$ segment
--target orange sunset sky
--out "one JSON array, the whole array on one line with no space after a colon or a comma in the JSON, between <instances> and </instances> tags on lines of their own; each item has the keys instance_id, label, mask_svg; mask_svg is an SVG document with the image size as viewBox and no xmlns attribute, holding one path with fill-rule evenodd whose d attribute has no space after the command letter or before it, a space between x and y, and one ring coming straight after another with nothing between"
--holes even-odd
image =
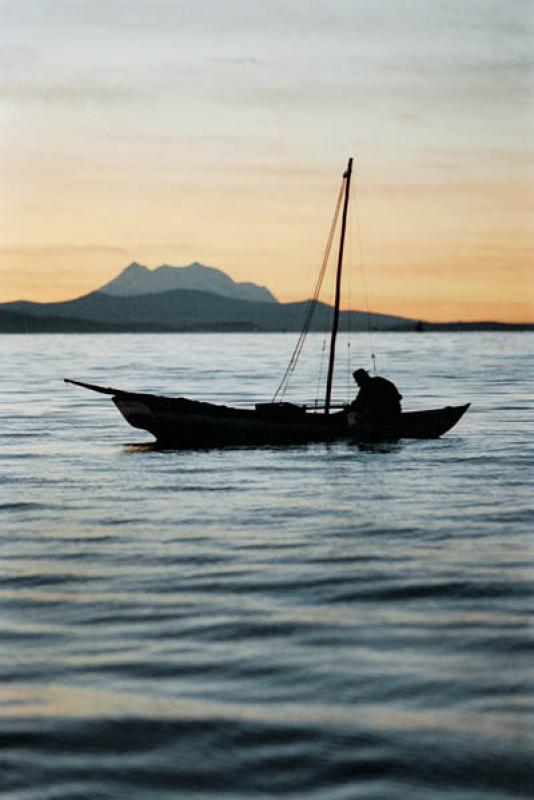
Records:
<instances>
[{"instance_id":1,"label":"orange sunset sky","mask_svg":"<svg viewBox=\"0 0 534 800\"><path fill-rule=\"evenodd\" d=\"M405 0L202 0L90 0L2 0L0 4L1 112L0 156L3 178L0 193L0 302L22 299L45 301L69 299L101 286L134 260L152 267L198 261L224 270L235 280L264 284L281 300L305 299L312 292L347 156L356 158L348 262L356 271L348 283L347 306L365 308L358 227L370 310L438 321L457 319L534 322L534 127L533 4L528 0Z\"/></svg>"}]
</instances>

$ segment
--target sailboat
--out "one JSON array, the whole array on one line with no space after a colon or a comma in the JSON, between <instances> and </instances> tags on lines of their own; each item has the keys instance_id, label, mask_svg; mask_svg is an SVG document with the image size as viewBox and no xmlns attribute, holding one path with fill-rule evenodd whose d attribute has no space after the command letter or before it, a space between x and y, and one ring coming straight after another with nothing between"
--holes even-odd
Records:
<instances>
[{"instance_id":1,"label":"sailboat","mask_svg":"<svg viewBox=\"0 0 534 800\"><path fill-rule=\"evenodd\" d=\"M182 397L169 397L129 391L68 379L64 381L109 396L127 422L133 427L151 432L159 445L177 448L276 445L299 444L345 440L368 442L390 441L405 438L435 439L451 429L468 409L470 404L420 411L404 412L390 420L373 421L362 419L350 406L340 407L332 404L332 391L340 310L342 270L353 161L350 157L343 179L329 242L331 244L342 198L343 206L337 265L334 311L330 340L329 360L324 405L312 407L276 400L277 393L272 402L256 404L254 408L247 409L196 401ZM303 331L284 377L287 377L298 356L309 325L318 293L316 288L316 294L308 312ZM323 275L327 255L322 268Z\"/></svg>"}]
</instances>

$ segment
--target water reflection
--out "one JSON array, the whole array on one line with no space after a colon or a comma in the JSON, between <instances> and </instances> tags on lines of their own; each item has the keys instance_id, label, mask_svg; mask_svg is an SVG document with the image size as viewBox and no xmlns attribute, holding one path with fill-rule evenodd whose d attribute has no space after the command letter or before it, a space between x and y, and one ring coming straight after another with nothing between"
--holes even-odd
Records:
<instances>
[{"instance_id":1,"label":"water reflection","mask_svg":"<svg viewBox=\"0 0 534 800\"><path fill-rule=\"evenodd\" d=\"M401 452L403 445L401 441L397 441L393 442L378 442L374 443L370 442L353 442L360 452L368 453L385 454Z\"/></svg>"}]
</instances>

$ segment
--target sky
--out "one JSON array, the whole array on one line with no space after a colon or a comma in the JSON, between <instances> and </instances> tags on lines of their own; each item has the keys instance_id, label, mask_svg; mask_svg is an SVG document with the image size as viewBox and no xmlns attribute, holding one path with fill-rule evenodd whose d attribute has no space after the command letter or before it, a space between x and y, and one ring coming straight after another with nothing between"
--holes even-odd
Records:
<instances>
[{"instance_id":1,"label":"sky","mask_svg":"<svg viewBox=\"0 0 534 800\"><path fill-rule=\"evenodd\" d=\"M222 269L235 280L264 284L282 301L304 299L312 294L347 157L355 158L344 305L436 321L489 319L534 322L534 4L529 0L187 0L0 0L0 302L22 299L49 301L73 298L101 286L134 260L153 268L163 263L180 266L196 261Z\"/></svg>"}]
</instances>

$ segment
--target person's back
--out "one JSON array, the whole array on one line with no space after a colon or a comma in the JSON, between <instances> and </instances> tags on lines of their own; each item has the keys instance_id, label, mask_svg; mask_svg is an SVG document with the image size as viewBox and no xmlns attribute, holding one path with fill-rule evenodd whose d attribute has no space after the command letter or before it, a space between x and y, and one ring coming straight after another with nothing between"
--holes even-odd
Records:
<instances>
[{"instance_id":1,"label":"person's back","mask_svg":"<svg viewBox=\"0 0 534 800\"><path fill-rule=\"evenodd\" d=\"M353 372L354 379L360 388L357 396L351 405L353 409L363 416L374 419L391 419L401 414L401 402L402 396L392 382L379 376L371 377L363 368Z\"/></svg>"}]
</instances>

